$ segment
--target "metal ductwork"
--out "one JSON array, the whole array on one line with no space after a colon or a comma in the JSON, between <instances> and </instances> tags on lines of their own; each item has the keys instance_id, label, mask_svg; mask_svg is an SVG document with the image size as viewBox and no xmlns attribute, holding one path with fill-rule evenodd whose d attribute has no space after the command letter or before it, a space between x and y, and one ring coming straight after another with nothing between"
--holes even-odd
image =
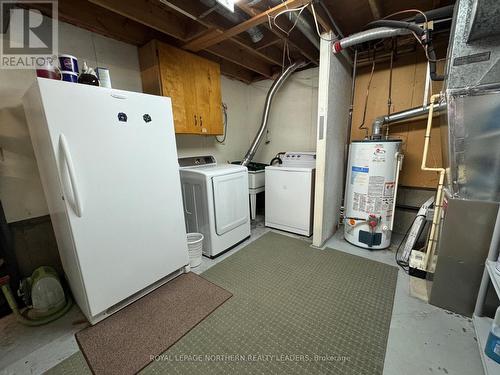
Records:
<instances>
[{"instance_id":1,"label":"metal ductwork","mask_svg":"<svg viewBox=\"0 0 500 375\"><path fill-rule=\"evenodd\" d=\"M288 13L288 18L292 23L296 23L296 27L319 51L320 47L320 41L314 26L309 21L305 19L303 15L300 16L295 12ZM215 0L201 0L201 2L207 6L212 8L220 14L235 23L242 23L245 19L238 14L229 12L225 8L218 6ZM248 30L247 31L254 43L258 42L263 38L263 34L257 26ZM246 4L247 6L252 7L262 2L262 0L253 0ZM270 4L274 6L282 4L282 0L269 0Z\"/></svg>"},{"instance_id":2,"label":"metal ductwork","mask_svg":"<svg viewBox=\"0 0 500 375\"><path fill-rule=\"evenodd\" d=\"M299 61L292 64L283 71L273 83L270 89L267 94L263 113L262 118L261 125L254 139L241 164L242 165L247 166L251 161L255 155L257 151L261 141L265 133L267 128L269 115L273 99L275 95L279 90L292 73L296 70L307 65L306 61Z\"/></svg>"},{"instance_id":3,"label":"metal ductwork","mask_svg":"<svg viewBox=\"0 0 500 375\"><path fill-rule=\"evenodd\" d=\"M411 31L407 29L396 29L388 27L380 27L360 32L344 38L340 40L335 42L333 46L333 53L340 53L343 49L369 41L374 40L392 37L400 35L407 35L411 33Z\"/></svg>"},{"instance_id":4,"label":"metal ductwork","mask_svg":"<svg viewBox=\"0 0 500 375\"><path fill-rule=\"evenodd\" d=\"M437 74L436 61L436 55L432 44L431 33L413 22L381 19L373 21L366 25L367 30L342 39L334 44L333 49L334 53L339 53L342 49L376 39L380 39L413 33L425 46L429 60L430 74L430 78L434 81L443 81L446 76ZM429 18L435 19L441 17L448 18L453 9L449 7L445 7L434 10L429 14ZM418 18L414 16L414 20Z\"/></svg>"},{"instance_id":5,"label":"metal ductwork","mask_svg":"<svg viewBox=\"0 0 500 375\"><path fill-rule=\"evenodd\" d=\"M304 18L304 11L300 18L296 12L288 12L288 18L292 23L296 23L296 28L316 47L319 51L320 47L320 43L319 38L313 25ZM275 6L280 4L283 2L280 0L271 0L271 4ZM261 2L260 1L254 2L253 3Z\"/></svg>"},{"instance_id":6,"label":"metal ductwork","mask_svg":"<svg viewBox=\"0 0 500 375\"><path fill-rule=\"evenodd\" d=\"M223 7L218 3L214 0L201 0L201 3L213 10L233 23L236 24L244 22L247 19L236 11L235 12L231 12ZM261 30L257 27L252 27L245 32L250 36L253 43L256 43L263 39L264 35Z\"/></svg>"},{"instance_id":7,"label":"metal ductwork","mask_svg":"<svg viewBox=\"0 0 500 375\"><path fill-rule=\"evenodd\" d=\"M296 25L297 28L319 51L320 47L320 42L319 37L313 27L306 19L302 17L298 17L298 15L294 13L290 13L290 21L293 23L297 22Z\"/></svg>"},{"instance_id":8,"label":"metal ductwork","mask_svg":"<svg viewBox=\"0 0 500 375\"><path fill-rule=\"evenodd\" d=\"M377 117L374 121L372 125L372 139L382 139L382 130L383 126L396 122L425 115L429 113L430 106L423 106L421 107L417 107L383 116ZM440 110L448 108L446 103L440 103L433 106L436 113Z\"/></svg>"}]
</instances>

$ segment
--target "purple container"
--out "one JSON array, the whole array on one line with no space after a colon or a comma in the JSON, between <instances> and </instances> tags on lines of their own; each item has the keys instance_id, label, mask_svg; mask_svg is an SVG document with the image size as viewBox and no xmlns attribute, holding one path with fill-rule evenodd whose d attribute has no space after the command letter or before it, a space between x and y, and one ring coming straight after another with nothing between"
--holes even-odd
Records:
<instances>
[{"instance_id":1,"label":"purple container","mask_svg":"<svg viewBox=\"0 0 500 375\"><path fill-rule=\"evenodd\" d=\"M62 76L62 80L65 81L70 82L77 83L78 79L78 74L74 72L68 71L61 71Z\"/></svg>"},{"instance_id":2,"label":"purple container","mask_svg":"<svg viewBox=\"0 0 500 375\"><path fill-rule=\"evenodd\" d=\"M71 55L59 55L60 70L64 71L78 73L79 73L78 62L77 58Z\"/></svg>"}]
</instances>

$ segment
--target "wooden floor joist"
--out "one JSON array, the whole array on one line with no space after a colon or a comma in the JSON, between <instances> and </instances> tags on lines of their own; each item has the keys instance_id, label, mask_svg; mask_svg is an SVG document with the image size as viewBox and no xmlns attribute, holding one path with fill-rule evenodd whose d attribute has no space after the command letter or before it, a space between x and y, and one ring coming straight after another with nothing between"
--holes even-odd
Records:
<instances>
[{"instance_id":1,"label":"wooden floor joist","mask_svg":"<svg viewBox=\"0 0 500 375\"><path fill-rule=\"evenodd\" d=\"M231 38L248 30L253 27L260 25L268 21L270 16L271 17L286 9L299 7L308 4L312 0L288 0L266 11L255 15L251 18L223 32L222 34L216 35L211 39L196 44L200 51L201 50L210 47L210 46Z\"/></svg>"},{"instance_id":2,"label":"wooden floor joist","mask_svg":"<svg viewBox=\"0 0 500 375\"><path fill-rule=\"evenodd\" d=\"M271 28L267 22L261 25L267 29L283 41L287 41L290 47L297 49L304 57L315 65L319 65L319 51L307 40L303 36L295 35L291 38L276 28ZM256 10L244 3L240 2L235 5L248 15L254 17L258 14Z\"/></svg>"},{"instance_id":3,"label":"wooden floor joist","mask_svg":"<svg viewBox=\"0 0 500 375\"><path fill-rule=\"evenodd\" d=\"M149 1L145 0L124 1L122 0L87 0L90 2L147 26L178 39L182 40L186 39L187 22L184 22L173 13Z\"/></svg>"}]
</instances>

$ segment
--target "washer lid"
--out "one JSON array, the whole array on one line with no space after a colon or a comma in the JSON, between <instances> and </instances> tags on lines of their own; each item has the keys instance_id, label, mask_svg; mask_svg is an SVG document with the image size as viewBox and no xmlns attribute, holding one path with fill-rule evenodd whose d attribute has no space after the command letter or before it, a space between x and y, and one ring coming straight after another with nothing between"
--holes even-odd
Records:
<instances>
[{"instance_id":1,"label":"washer lid","mask_svg":"<svg viewBox=\"0 0 500 375\"><path fill-rule=\"evenodd\" d=\"M311 173L314 169L315 171L315 167L295 167L277 166L269 166L265 168L266 172L269 171L269 172L276 171L282 171L287 172L285 171L294 172L298 172Z\"/></svg>"},{"instance_id":2,"label":"washer lid","mask_svg":"<svg viewBox=\"0 0 500 375\"><path fill-rule=\"evenodd\" d=\"M181 172L184 171L189 171L189 173L200 174L209 177L222 175L234 173L243 172L247 173L247 168L243 166L239 165L227 164L219 164L217 165L212 165L189 167L185 167L181 168Z\"/></svg>"}]
</instances>

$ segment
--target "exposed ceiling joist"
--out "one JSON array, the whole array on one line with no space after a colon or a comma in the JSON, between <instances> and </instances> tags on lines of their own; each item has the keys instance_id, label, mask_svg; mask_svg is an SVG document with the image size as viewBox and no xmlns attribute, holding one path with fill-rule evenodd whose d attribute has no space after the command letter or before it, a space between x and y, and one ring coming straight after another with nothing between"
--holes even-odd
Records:
<instances>
[{"instance_id":1,"label":"exposed ceiling joist","mask_svg":"<svg viewBox=\"0 0 500 375\"><path fill-rule=\"evenodd\" d=\"M277 65L281 65L281 56L280 51L276 50L272 50L265 54L256 49L251 47L237 39L231 39L240 49L254 55L271 64ZM215 35L219 35L223 32L217 28L212 28L207 30L198 37L188 42L182 46L182 48L193 52L198 52L202 50L208 48L199 48L199 44L202 43L206 40L211 38Z\"/></svg>"},{"instance_id":2,"label":"exposed ceiling joist","mask_svg":"<svg viewBox=\"0 0 500 375\"><path fill-rule=\"evenodd\" d=\"M223 16L214 11L207 14L207 7L198 0L157 0L164 6L166 6L176 11L185 16L189 17L209 29L217 29L222 31L231 28L234 24ZM256 43L250 40L247 35L241 34L231 38L230 39L245 45L251 49L258 49L259 46L263 44L268 44L271 40L276 40L276 36L270 32L262 29L264 35L262 40ZM194 48L198 49L198 42L194 43L197 37L193 37L188 40L190 50L194 51ZM209 37L204 34L200 34L200 36L204 36L204 39Z\"/></svg>"},{"instance_id":3,"label":"exposed ceiling joist","mask_svg":"<svg viewBox=\"0 0 500 375\"><path fill-rule=\"evenodd\" d=\"M175 39L169 36L154 30L132 20L123 17L116 13L90 3L86 0L72 0L58 2L58 17L59 21L63 21L105 36L128 43L135 45L142 45L153 39L159 39L165 42L175 44ZM35 8L39 10L48 17L52 17L52 7L49 3L41 2L39 3L29 3L30 8Z\"/></svg>"},{"instance_id":4,"label":"exposed ceiling joist","mask_svg":"<svg viewBox=\"0 0 500 375\"><path fill-rule=\"evenodd\" d=\"M183 46L184 49L195 52L202 50L204 48L200 48L200 46L208 40L210 40L216 36L221 34L222 32L223 31L218 28L210 28L196 38L189 41L185 44Z\"/></svg>"},{"instance_id":5,"label":"exposed ceiling joist","mask_svg":"<svg viewBox=\"0 0 500 375\"><path fill-rule=\"evenodd\" d=\"M261 50L269 47L274 46L281 43L283 41L279 38L277 38L265 43L263 43L256 46L256 50Z\"/></svg>"},{"instance_id":6,"label":"exposed ceiling joist","mask_svg":"<svg viewBox=\"0 0 500 375\"><path fill-rule=\"evenodd\" d=\"M314 14L311 7L307 7L308 11L313 15L315 15L317 20L319 24L322 28L324 32L328 32L328 31L332 30L332 26L330 24L324 16L322 10L317 7L314 8Z\"/></svg>"},{"instance_id":7,"label":"exposed ceiling joist","mask_svg":"<svg viewBox=\"0 0 500 375\"><path fill-rule=\"evenodd\" d=\"M240 48L233 41L228 40L205 49L209 52L255 72L267 78L271 78L273 74L271 66L259 58L249 54Z\"/></svg>"},{"instance_id":8,"label":"exposed ceiling joist","mask_svg":"<svg viewBox=\"0 0 500 375\"><path fill-rule=\"evenodd\" d=\"M225 75L237 79L246 83L250 83L254 80L256 75L251 71L238 65L205 51L200 51L199 55L208 59L216 62L220 64L221 72Z\"/></svg>"},{"instance_id":9,"label":"exposed ceiling joist","mask_svg":"<svg viewBox=\"0 0 500 375\"><path fill-rule=\"evenodd\" d=\"M158 31L171 36L182 41L186 39L188 23L183 21L172 12L168 11L164 8L156 5L150 1L144 0L125 1L121 0L90 0L88 1L128 18L152 28Z\"/></svg>"},{"instance_id":10,"label":"exposed ceiling joist","mask_svg":"<svg viewBox=\"0 0 500 375\"><path fill-rule=\"evenodd\" d=\"M111 0L88 0L91 2L147 26L164 33L172 36L184 42L186 38L186 24L194 22L190 19L185 17L183 26L179 17L172 25L169 25L169 18L163 19L163 15L172 15L167 10L158 3L154 4L152 2L144 0L133 1ZM237 41L226 40L221 43L205 49L211 53L241 66L269 78L272 74L271 65L276 63L267 61L268 57Z\"/></svg>"},{"instance_id":11,"label":"exposed ceiling joist","mask_svg":"<svg viewBox=\"0 0 500 375\"><path fill-rule=\"evenodd\" d=\"M210 39L198 44L199 50L204 49L212 45L223 41L229 39L246 31L253 27L260 25L268 21L269 17L271 17L286 9L298 7L309 3L311 0L288 0L266 11L262 12L243 22L225 31L221 34L217 35Z\"/></svg>"},{"instance_id":12,"label":"exposed ceiling joist","mask_svg":"<svg viewBox=\"0 0 500 375\"><path fill-rule=\"evenodd\" d=\"M210 52L211 48L202 48L201 44L215 36L219 35L223 32L219 26L215 21L221 22L221 17L214 14L209 15L201 18L200 15L206 14L207 8L199 1L187 0L158 0L161 4L179 12L185 16L187 16L208 28L206 32L202 33L197 37L189 39L183 46L183 48L193 52L197 52L204 49ZM223 42L230 41L240 50L249 54L249 61L255 61L255 58L259 59L268 64L277 65L281 65L282 56L280 49L273 49L267 50L265 54L258 51L254 44L243 39L238 36L235 36ZM254 65L254 68L250 69L260 74L260 70L256 70ZM240 65L245 66L248 62L242 61Z\"/></svg>"},{"instance_id":13,"label":"exposed ceiling joist","mask_svg":"<svg viewBox=\"0 0 500 375\"><path fill-rule=\"evenodd\" d=\"M292 40L285 34L275 28L271 28L266 22L262 25L283 41L286 41L290 47L296 49L308 60L317 65L319 64L319 56L318 52L312 44L307 40L301 36L297 35ZM254 17L259 13L251 7L246 4L240 2L235 4L244 12L251 17Z\"/></svg>"},{"instance_id":14,"label":"exposed ceiling joist","mask_svg":"<svg viewBox=\"0 0 500 375\"><path fill-rule=\"evenodd\" d=\"M286 8L295 8L308 4L311 0L288 0L273 8L279 2L266 0L257 1L241 0L235 3L236 13L225 12L219 7L213 7L209 2L197 0L62 0L58 2L59 18L61 20L106 36L140 46L154 39L191 51L219 63L224 74L248 82L271 77L283 64L283 58L293 60L303 58L318 65L319 52L312 41L297 28L287 33L268 23L268 19ZM423 11L454 2L449 0L321 0L321 4L314 1L316 18L322 30L337 29L334 23L338 22L343 31L348 34L361 30L364 25L379 16L409 8L417 7ZM294 21L283 15L279 20L279 26L286 30L291 30ZM50 16L50 6L43 2L30 4ZM247 31L254 26L263 37L256 42L255 34ZM312 7L308 7L301 15L310 22ZM330 15L338 16L333 21Z\"/></svg>"},{"instance_id":15,"label":"exposed ceiling joist","mask_svg":"<svg viewBox=\"0 0 500 375\"><path fill-rule=\"evenodd\" d=\"M373 15L374 19L379 19L383 17L383 14L381 6L378 0L368 0L368 3L371 11Z\"/></svg>"}]
</instances>

